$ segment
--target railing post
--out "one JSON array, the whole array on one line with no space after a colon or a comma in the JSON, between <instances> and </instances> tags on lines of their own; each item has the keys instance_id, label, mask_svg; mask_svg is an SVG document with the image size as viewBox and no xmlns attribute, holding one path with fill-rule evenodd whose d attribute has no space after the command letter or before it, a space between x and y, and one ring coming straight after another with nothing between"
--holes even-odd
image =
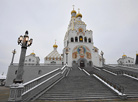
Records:
<instances>
[{"instance_id":1,"label":"railing post","mask_svg":"<svg viewBox=\"0 0 138 102\"><path fill-rule=\"evenodd\" d=\"M18 84L12 84L10 87L10 95L8 101L9 102L21 102L22 100L22 95L24 87L23 84L22 84L16 83Z\"/></svg>"}]
</instances>

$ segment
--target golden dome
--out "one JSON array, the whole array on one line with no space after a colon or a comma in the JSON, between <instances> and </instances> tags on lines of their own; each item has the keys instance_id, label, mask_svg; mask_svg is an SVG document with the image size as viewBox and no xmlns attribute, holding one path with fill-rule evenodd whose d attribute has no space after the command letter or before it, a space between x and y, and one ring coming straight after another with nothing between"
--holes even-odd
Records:
<instances>
[{"instance_id":1,"label":"golden dome","mask_svg":"<svg viewBox=\"0 0 138 102\"><path fill-rule=\"evenodd\" d=\"M123 57L127 56L125 55L125 54L121 56Z\"/></svg>"},{"instance_id":2,"label":"golden dome","mask_svg":"<svg viewBox=\"0 0 138 102\"><path fill-rule=\"evenodd\" d=\"M71 12L72 15L72 13L76 13L75 9L74 11L73 9Z\"/></svg>"},{"instance_id":3,"label":"golden dome","mask_svg":"<svg viewBox=\"0 0 138 102\"><path fill-rule=\"evenodd\" d=\"M32 54L31 52L31 55L35 55L34 51Z\"/></svg>"},{"instance_id":4,"label":"golden dome","mask_svg":"<svg viewBox=\"0 0 138 102\"><path fill-rule=\"evenodd\" d=\"M137 56L138 54L138 53L136 54Z\"/></svg>"},{"instance_id":5,"label":"golden dome","mask_svg":"<svg viewBox=\"0 0 138 102\"><path fill-rule=\"evenodd\" d=\"M58 46L55 44L52 46L57 48Z\"/></svg>"},{"instance_id":6,"label":"golden dome","mask_svg":"<svg viewBox=\"0 0 138 102\"><path fill-rule=\"evenodd\" d=\"M82 14L79 13L75 16L77 17L81 17L82 19Z\"/></svg>"}]
</instances>

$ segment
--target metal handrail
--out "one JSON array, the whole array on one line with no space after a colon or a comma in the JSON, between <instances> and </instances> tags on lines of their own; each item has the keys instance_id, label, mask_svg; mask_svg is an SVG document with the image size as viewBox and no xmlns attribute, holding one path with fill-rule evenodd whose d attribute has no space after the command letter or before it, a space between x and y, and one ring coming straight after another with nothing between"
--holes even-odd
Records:
<instances>
[{"instance_id":1,"label":"metal handrail","mask_svg":"<svg viewBox=\"0 0 138 102\"><path fill-rule=\"evenodd\" d=\"M123 86L122 86L117 83L115 83L109 79L105 77L96 71L93 71L93 73L99 77L111 86L115 88L117 90L123 94L124 93L124 89Z\"/></svg>"}]
</instances>

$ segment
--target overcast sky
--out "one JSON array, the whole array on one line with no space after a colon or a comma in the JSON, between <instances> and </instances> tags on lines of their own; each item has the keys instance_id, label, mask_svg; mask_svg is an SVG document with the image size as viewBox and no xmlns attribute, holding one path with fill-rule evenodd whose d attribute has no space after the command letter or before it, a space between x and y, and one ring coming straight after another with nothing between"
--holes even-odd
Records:
<instances>
[{"instance_id":1,"label":"overcast sky","mask_svg":"<svg viewBox=\"0 0 138 102\"><path fill-rule=\"evenodd\" d=\"M18 63L20 55L21 47L17 44L17 40L20 35L24 35L24 33L27 29L29 32L29 38L33 38L34 42L33 42L32 46L27 49L27 56L34 51L40 58L41 63L44 63L44 57L48 55L53 49L53 45L55 42L55 38L57 41L58 51L61 55L63 47L63 42L64 38L71 16L72 5L75 5L75 9L77 12L79 7L82 15L82 19L87 25L87 29L93 31L94 46L98 47L100 52L101 50L104 52L104 56L107 64L116 63L119 58L123 55L123 53L130 57L135 58L136 52L138 49L138 0L0 0L0 58L0 74L3 72L7 73L8 67L10 64L12 57L12 49L16 49L17 52L15 56L14 63Z\"/></svg>"}]
</instances>

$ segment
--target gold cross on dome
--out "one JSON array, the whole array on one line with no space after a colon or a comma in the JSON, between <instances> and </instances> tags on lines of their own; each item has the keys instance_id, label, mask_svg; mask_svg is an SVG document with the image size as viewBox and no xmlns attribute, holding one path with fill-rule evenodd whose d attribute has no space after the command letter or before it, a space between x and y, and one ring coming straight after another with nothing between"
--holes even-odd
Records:
<instances>
[{"instance_id":1,"label":"gold cross on dome","mask_svg":"<svg viewBox=\"0 0 138 102\"><path fill-rule=\"evenodd\" d=\"M75 5L71 5L73 6L73 11L75 6Z\"/></svg>"},{"instance_id":2,"label":"gold cross on dome","mask_svg":"<svg viewBox=\"0 0 138 102\"><path fill-rule=\"evenodd\" d=\"M78 7L78 13L80 13L80 9Z\"/></svg>"},{"instance_id":3,"label":"gold cross on dome","mask_svg":"<svg viewBox=\"0 0 138 102\"><path fill-rule=\"evenodd\" d=\"M55 43L56 45L56 41L55 39Z\"/></svg>"}]
</instances>

